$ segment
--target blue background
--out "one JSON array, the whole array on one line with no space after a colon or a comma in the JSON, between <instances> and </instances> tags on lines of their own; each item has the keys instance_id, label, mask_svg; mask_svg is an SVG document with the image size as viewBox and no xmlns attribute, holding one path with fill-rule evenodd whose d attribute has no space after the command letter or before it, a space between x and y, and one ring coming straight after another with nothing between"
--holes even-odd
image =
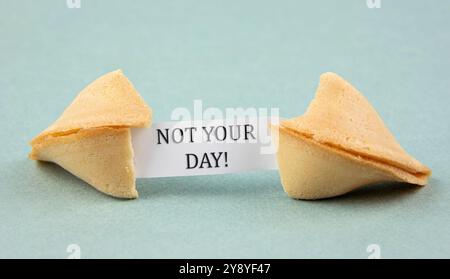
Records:
<instances>
[{"instance_id":1,"label":"blue background","mask_svg":"<svg viewBox=\"0 0 450 279\"><path fill-rule=\"evenodd\" d=\"M143 1L81 0L81 9L68 9L65 0L39 1L0 0L0 257L43 257L66 258L66 246L74 242L81 247L81 257L126 257L253 258L344 257L367 258L366 246L373 243L380 245L382 257L450 257L449 127L450 1L382 1L381 9L368 9L365 0L277 1ZM434 171L428 187L421 188L404 185L388 185L372 187L337 198L314 202L291 200L283 191L276 171L246 173L233 175L137 180L140 200L122 201L105 196L55 165L41 164L28 160L29 140L55 120L82 88L96 77L121 67L154 111L155 121L169 120L171 111L178 106L192 108L194 99L202 99L205 107L279 107L283 118L302 114L314 94L320 73L333 71L348 79L366 95L404 147Z\"/></svg>"}]
</instances>

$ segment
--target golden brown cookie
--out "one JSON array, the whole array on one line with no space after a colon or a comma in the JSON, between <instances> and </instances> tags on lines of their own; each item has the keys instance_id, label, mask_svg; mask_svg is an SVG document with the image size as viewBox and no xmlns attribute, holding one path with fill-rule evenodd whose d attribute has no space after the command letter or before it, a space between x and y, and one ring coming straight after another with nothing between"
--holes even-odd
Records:
<instances>
[{"instance_id":1,"label":"golden brown cookie","mask_svg":"<svg viewBox=\"0 0 450 279\"><path fill-rule=\"evenodd\" d=\"M341 77L333 73L326 73L321 76L316 95L304 115L281 122L279 128L279 150L277 155L282 183L285 190L291 197L302 199L315 199L331 197L343 194L367 184L389 181L405 182L420 185L425 185L431 173L430 169L422 164L406 152L387 128L376 111L359 91Z\"/></svg>"},{"instance_id":2,"label":"golden brown cookie","mask_svg":"<svg viewBox=\"0 0 450 279\"><path fill-rule=\"evenodd\" d=\"M138 194L135 187L135 182L133 158L133 151L131 143L130 127L148 127L151 122L151 110L135 89L129 80L123 75L122 71L118 70L107 74L94 81L83 90L56 121L31 141L32 151L29 157L34 160L54 162L102 192L118 198L137 198Z\"/></svg>"}]
</instances>

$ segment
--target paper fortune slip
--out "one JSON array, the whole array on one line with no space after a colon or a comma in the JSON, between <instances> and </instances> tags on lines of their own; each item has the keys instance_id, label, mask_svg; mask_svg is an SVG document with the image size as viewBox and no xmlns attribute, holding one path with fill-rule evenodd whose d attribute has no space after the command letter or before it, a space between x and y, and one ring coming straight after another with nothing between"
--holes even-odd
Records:
<instances>
[{"instance_id":1,"label":"paper fortune slip","mask_svg":"<svg viewBox=\"0 0 450 279\"><path fill-rule=\"evenodd\" d=\"M270 125L277 120L264 118L260 118L202 121L188 121L155 123L149 128L132 128L132 143L134 152L136 178L182 176L205 175L221 174L262 169L277 169L276 156L275 158L276 144L272 139Z\"/></svg>"}]
</instances>

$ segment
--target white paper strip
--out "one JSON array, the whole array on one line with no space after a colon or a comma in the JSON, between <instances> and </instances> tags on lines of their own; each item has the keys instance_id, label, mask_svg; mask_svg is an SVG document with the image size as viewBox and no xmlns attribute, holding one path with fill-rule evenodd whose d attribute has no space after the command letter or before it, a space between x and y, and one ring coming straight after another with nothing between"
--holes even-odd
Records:
<instances>
[{"instance_id":1,"label":"white paper strip","mask_svg":"<svg viewBox=\"0 0 450 279\"><path fill-rule=\"evenodd\" d=\"M142 129L138 128L132 129L132 142L134 151L136 178L203 175L221 174L263 169L277 169L275 154L276 147L271 140L269 118L250 119L218 120L204 122L193 122L189 121L179 122L167 122L155 123L149 128Z\"/></svg>"}]
</instances>

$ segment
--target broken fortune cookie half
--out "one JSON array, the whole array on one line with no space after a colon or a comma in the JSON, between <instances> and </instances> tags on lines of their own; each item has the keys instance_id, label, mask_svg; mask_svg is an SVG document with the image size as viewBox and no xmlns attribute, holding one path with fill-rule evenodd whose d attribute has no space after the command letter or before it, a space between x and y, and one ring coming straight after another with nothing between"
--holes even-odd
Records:
<instances>
[{"instance_id":1,"label":"broken fortune cookie half","mask_svg":"<svg viewBox=\"0 0 450 279\"><path fill-rule=\"evenodd\" d=\"M151 123L152 114L151 110L121 70L117 70L104 75L87 86L79 94L56 121L31 141L32 151L29 155L30 159L56 163L65 169L86 182L101 192L119 198L138 198L138 192L136 192L133 156L133 151L131 141L131 127L148 127Z\"/></svg>"},{"instance_id":2,"label":"broken fortune cookie half","mask_svg":"<svg viewBox=\"0 0 450 279\"><path fill-rule=\"evenodd\" d=\"M305 114L295 118L281 121L279 127L279 146L277 157L281 181L285 191L290 197L298 199L318 199L338 196L369 184L388 182L402 182L419 185L426 185L428 177L432 174L430 170L406 152L399 144L383 122L379 115L362 94L344 79L333 73L326 73L320 76L320 82L314 99L309 106Z\"/></svg>"}]
</instances>

